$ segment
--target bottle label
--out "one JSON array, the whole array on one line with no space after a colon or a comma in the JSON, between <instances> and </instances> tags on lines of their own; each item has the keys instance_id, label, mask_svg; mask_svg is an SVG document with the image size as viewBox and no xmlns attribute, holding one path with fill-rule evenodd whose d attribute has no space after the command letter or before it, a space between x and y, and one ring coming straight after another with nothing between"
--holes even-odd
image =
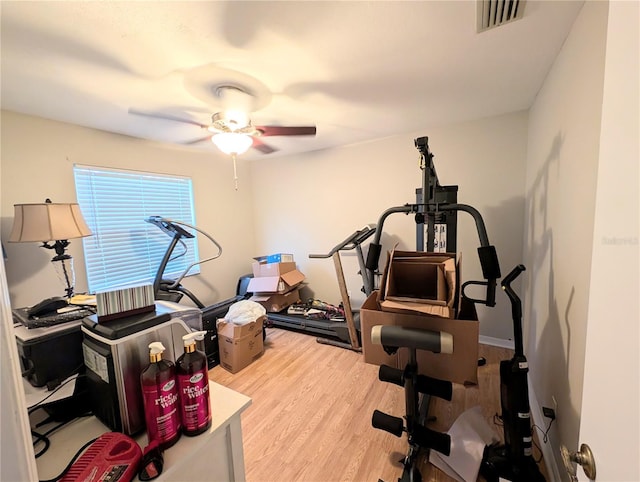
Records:
<instances>
[{"instance_id":1,"label":"bottle label","mask_svg":"<svg viewBox=\"0 0 640 482\"><path fill-rule=\"evenodd\" d=\"M210 420L209 389L208 379L205 373L200 372L191 374L178 374L178 382L181 399L182 422L185 432L195 431L207 425Z\"/></svg>"},{"instance_id":2,"label":"bottle label","mask_svg":"<svg viewBox=\"0 0 640 482\"><path fill-rule=\"evenodd\" d=\"M143 385L143 394L147 424L147 432L149 440L157 440L161 443L167 442L173 439L179 432L181 428L178 407L178 394L176 384L174 380L170 380L159 387Z\"/></svg>"}]
</instances>

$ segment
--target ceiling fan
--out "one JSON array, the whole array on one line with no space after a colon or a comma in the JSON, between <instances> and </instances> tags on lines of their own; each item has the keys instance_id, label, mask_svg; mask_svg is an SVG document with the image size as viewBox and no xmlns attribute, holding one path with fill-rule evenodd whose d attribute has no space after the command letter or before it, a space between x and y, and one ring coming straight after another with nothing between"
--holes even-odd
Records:
<instances>
[{"instance_id":1,"label":"ceiling fan","mask_svg":"<svg viewBox=\"0 0 640 482\"><path fill-rule=\"evenodd\" d=\"M260 137L279 136L312 136L316 134L316 126L282 126L266 125L254 126L247 113L250 111L251 95L242 88L231 85L222 85L215 88L216 96L223 100L223 110L212 115L212 122L208 124L203 124L196 121L167 114L142 112L134 109L129 109L130 114L163 119L195 125L210 132L207 136L190 141L185 144L194 144L208 140L212 141L224 154L241 154L247 151L251 147L265 154L277 151L277 149L263 142Z\"/></svg>"}]
</instances>

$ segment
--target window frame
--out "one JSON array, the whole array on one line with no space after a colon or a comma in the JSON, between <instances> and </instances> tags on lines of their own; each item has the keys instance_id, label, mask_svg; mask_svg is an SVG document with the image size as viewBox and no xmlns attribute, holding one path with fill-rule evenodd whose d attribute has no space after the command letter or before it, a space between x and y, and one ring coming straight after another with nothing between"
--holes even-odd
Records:
<instances>
[{"instance_id":1,"label":"window frame","mask_svg":"<svg viewBox=\"0 0 640 482\"><path fill-rule=\"evenodd\" d=\"M170 237L155 226L144 220L151 216L160 216L196 226L195 216L193 184L191 177L80 164L74 164L73 168L76 196L84 217L93 234L82 239L88 290L91 293L153 283L160 263L171 241ZM176 279L191 265L199 259L197 238L195 230L184 228L193 234L194 238L182 238L172 254L171 260L164 271L163 278ZM199 265L195 264L189 272L188 276L200 273Z\"/></svg>"}]
</instances>

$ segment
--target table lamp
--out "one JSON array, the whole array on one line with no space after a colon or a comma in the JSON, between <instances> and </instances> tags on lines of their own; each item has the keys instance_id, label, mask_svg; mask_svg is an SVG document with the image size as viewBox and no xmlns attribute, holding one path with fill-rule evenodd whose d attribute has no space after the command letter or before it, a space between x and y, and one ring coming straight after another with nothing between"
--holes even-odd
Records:
<instances>
[{"instance_id":1,"label":"table lamp","mask_svg":"<svg viewBox=\"0 0 640 482\"><path fill-rule=\"evenodd\" d=\"M53 203L47 198L45 203L35 204L14 204L14 222L8 242L42 242L41 247L55 250L56 255L51 259L59 278L64 283L67 298L71 298L74 292L75 276L73 265L73 258L65 252L70 239L88 236L92 234L83 217L78 204L74 203Z\"/></svg>"}]
</instances>

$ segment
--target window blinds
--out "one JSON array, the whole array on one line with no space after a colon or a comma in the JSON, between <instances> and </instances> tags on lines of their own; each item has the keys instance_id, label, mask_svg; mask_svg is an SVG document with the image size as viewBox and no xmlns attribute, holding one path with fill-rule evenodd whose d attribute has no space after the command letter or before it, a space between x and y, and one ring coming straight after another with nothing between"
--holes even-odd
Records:
<instances>
[{"instance_id":1,"label":"window blinds","mask_svg":"<svg viewBox=\"0 0 640 482\"><path fill-rule=\"evenodd\" d=\"M195 225L192 182L190 178L132 171L116 170L78 165L74 165L77 200L87 223L93 232L92 236L83 238L83 243L89 292L93 293L153 282L157 269L172 239L157 227L144 221L150 216L155 215ZM164 278L175 279L192 263L198 259L196 238L183 239L187 249L181 244L177 245L164 273ZM199 273L199 266L194 266L189 274Z\"/></svg>"}]
</instances>

